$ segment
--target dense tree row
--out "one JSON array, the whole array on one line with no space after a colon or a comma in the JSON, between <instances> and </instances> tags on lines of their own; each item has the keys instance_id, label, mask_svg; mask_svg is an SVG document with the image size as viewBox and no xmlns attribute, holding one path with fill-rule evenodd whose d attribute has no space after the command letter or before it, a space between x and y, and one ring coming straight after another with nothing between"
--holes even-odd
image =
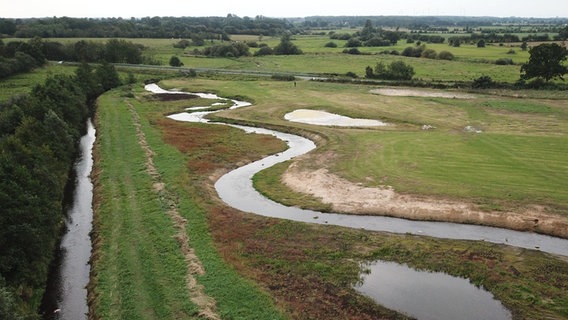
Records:
<instances>
[{"instance_id":1,"label":"dense tree row","mask_svg":"<svg viewBox=\"0 0 568 320\"><path fill-rule=\"evenodd\" d=\"M49 77L44 84L36 85L29 95L14 97L11 101L0 104L0 299L0 319L18 319L22 316L35 314L38 300L41 296L45 287L48 272L64 222L63 200L65 188L69 180L73 165L78 154L78 140L84 132L85 122L90 113L89 102L104 90L119 84L117 72L111 65L104 64L95 71L85 64L79 67L75 76L58 75Z\"/></svg>"},{"instance_id":2,"label":"dense tree row","mask_svg":"<svg viewBox=\"0 0 568 320\"><path fill-rule=\"evenodd\" d=\"M32 39L26 42L16 41L5 44L0 38L0 79L5 78L11 75L23 72L26 72L44 64L46 60L41 40L37 39Z\"/></svg>"},{"instance_id":3,"label":"dense tree row","mask_svg":"<svg viewBox=\"0 0 568 320\"><path fill-rule=\"evenodd\" d=\"M116 39L110 39L105 42L100 42L81 40L64 44L53 41L46 41L40 38L36 37L26 41L12 41L5 44L0 39L0 79L5 78L11 75L28 71L36 67L43 65L47 60L60 61L95 62L126 63L136 64L145 63L151 63L148 58L143 56L143 46L128 41Z\"/></svg>"},{"instance_id":4,"label":"dense tree row","mask_svg":"<svg viewBox=\"0 0 568 320\"><path fill-rule=\"evenodd\" d=\"M395 80L411 80L415 74L413 67L400 60L398 61L394 61L387 65L384 62L380 61L377 63L374 69L369 66L367 66L365 70L365 74L366 78L372 79Z\"/></svg>"},{"instance_id":5,"label":"dense tree row","mask_svg":"<svg viewBox=\"0 0 568 320\"><path fill-rule=\"evenodd\" d=\"M371 20L367 20L363 28L359 31L352 34L342 33L338 34L334 33L330 33L330 38L333 39L347 40L346 47L353 48L364 46L369 47L374 47L395 45L401 37L401 33L394 31L390 31L374 27Z\"/></svg>"},{"instance_id":6,"label":"dense tree row","mask_svg":"<svg viewBox=\"0 0 568 320\"><path fill-rule=\"evenodd\" d=\"M195 34L209 33L218 39L221 34L252 34L273 36L294 28L286 19L278 19L259 16L252 18L247 17L243 18L230 14L225 17L152 17L124 19L120 18L107 18L103 19L58 17L37 19L0 19L0 34L24 38L39 37L45 38L54 37L114 37L137 38L190 38Z\"/></svg>"},{"instance_id":7,"label":"dense tree row","mask_svg":"<svg viewBox=\"0 0 568 320\"><path fill-rule=\"evenodd\" d=\"M503 25L515 25L532 26L536 29L541 26L547 28L551 26L562 26L568 24L568 18L531 18L509 17L483 17L461 16L311 16L306 18L289 19L292 23L300 25L308 29L356 28L365 26L367 19L371 21L373 25L392 28L405 28L413 30L433 31L440 30L448 31L447 27L452 26L464 28L469 28L482 26Z\"/></svg>"}]
</instances>

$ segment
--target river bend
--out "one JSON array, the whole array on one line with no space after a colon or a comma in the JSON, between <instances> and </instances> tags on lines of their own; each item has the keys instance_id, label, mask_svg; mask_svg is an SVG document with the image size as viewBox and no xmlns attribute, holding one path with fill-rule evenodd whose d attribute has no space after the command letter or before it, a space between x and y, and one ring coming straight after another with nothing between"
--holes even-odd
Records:
<instances>
[{"instance_id":1,"label":"river bend","mask_svg":"<svg viewBox=\"0 0 568 320\"><path fill-rule=\"evenodd\" d=\"M314 142L303 137L267 129L234 125L248 132L272 135L286 142L289 147L286 151L276 154L238 168L222 176L214 185L219 196L226 204L239 210L263 216L317 224L327 224L366 230L388 232L402 234L406 233L446 239L487 241L493 243L504 244L521 248L538 250L559 255L568 256L568 240L535 233L517 231L501 228L463 224L425 221L417 221L381 216L367 216L327 213L285 206L263 196L253 187L252 178L256 173L278 163L286 161L311 151L316 147ZM181 113L170 117L181 121L208 122L204 113L200 112L198 117L192 116L192 113ZM146 90L156 93L171 93L177 91L167 91L154 84L146 85ZM233 108L249 105L249 104L233 100L234 104ZM212 98L219 99L219 97L212 95L206 95Z\"/></svg>"}]
</instances>

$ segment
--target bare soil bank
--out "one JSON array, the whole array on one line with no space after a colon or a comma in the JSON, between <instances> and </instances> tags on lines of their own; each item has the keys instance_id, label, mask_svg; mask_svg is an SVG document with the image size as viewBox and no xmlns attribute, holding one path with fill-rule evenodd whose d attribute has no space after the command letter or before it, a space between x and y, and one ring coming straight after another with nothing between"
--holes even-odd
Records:
<instances>
[{"instance_id":1,"label":"bare soil bank","mask_svg":"<svg viewBox=\"0 0 568 320\"><path fill-rule=\"evenodd\" d=\"M359 184L351 182L332 173L324 166L316 170L303 169L297 160L288 168L281 180L294 191L309 194L320 199L323 203L331 205L334 212L362 215L383 215L416 220L439 221L485 225L525 231L532 231L568 239L568 218L563 216L550 213L547 207L534 205L517 210L497 211L484 211L473 203L464 202L417 195L406 195L400 194L388 186L377 188L365 187ZM325 155L315 161L319 163L323 162L329 157Z\"/></svg>"}]
</instances>

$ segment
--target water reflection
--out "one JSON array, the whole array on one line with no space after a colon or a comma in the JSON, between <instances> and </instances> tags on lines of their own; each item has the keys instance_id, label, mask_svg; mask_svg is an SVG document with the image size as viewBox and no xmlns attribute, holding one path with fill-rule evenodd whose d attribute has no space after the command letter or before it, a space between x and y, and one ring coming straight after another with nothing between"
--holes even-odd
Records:
<instances>
[{"instance_id":1,"label":"water reflection","mask_svg":"<svg viewBox=\"0 0 568 320\"><path fill-rule=\"evenodd\" d=\"M92 206L93 187L90 177L93 164L92 149L95 138L95 129L91 120L87 121L87 134L82 137L80 141L81 158L75 163L76 181L71 208L67 212L66 224L67 230L62 239L58 256L59 267L52 276L53 277L45 293L43 309L44 319L78 320L87 318L88 309L87 300L87 285L89 280L90 266L89 262L92 247L90 236L93 215Z\"/></svg>"},{"instance_id":2,"label":"water reflection","mask_svg":"<svg viewBox=\"0 0 568 320\"><path fill-rule=\"evenodd\" d=\"M362 293L374 299L387 308L398 311L421 320L477 320L481 319L504 320L512 319L511 313L490 293L473 285L466 279L454 277L444 273L436 272L418 271L407 266L391 262L377 261L368 266L370 273L363 276L363 283L355 288Z\"/></svg>"}]
</instances>

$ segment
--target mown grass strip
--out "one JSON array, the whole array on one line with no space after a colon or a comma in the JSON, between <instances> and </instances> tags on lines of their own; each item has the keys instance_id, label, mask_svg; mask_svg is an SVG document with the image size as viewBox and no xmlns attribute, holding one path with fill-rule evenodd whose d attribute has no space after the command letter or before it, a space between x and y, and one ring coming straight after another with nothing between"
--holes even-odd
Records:
<instances>
[{"instance_id":1,"label":"mown grass strip","mask_svg":"<svg viewBox=\"0 0 568 320\"><path fill-rule=\"evenodd\" d=\"M190 301L185 284L185 263L173 236L175 231L169 218L152 188L152 180L145 169L145 154L138 144L131 116L121 98L114 92L100 98L97 118L97 151L96 172L95 251L94 255L91 300L91 312L96 318L119 319L151 319L186 318L196 314L197 309Z\"/></svg>"},{"instance_id":2,"label":"mown grass strip","mask_svg":"<svg viewBox=\"0 0 568 320\"><path fill-rule=\"evenodd\" d=\"M188 172L187 166L188 158L172 146L164 143L163 136L158 127L152 125L162 120L169 107L165 103L158 104L150 102L141 103L135 102L134 105L142 118L142 126L148 142L155 154L154 160L171 192L179 196L178 206L180 213L187 221L187 232L190 239L190 244L199 258L205 270L205 274L196 276L197 281L205 287L205 292L217 301L217 311L222 318L235 319L286 319L275 306L272 298L251 281L243 278L219 256L212 238L207 216L204 207L211 203L210 197L206 190L202 190L196 187L196 181L208 177L199 177L196 172ZM224 153L217 153L200 163L207 165L205 161L224 162L226 156L232 156L226 149ZM233 132L233 136L236 141L240 141L246 134L238 129L220 126L217 130ZM230 146L233 142L224 140L219 142L219 147L224 148L221 144L226 143ZM208 128L212 125L196 124L197 128L204 127ZM201 139L198 135L188 139ZM201 153L198 157L210 157ZM217 128L212 128L213 134ZM205 134L200 128L195 131L201 131ZM162 104L166 105L161 109Z\"/></svg>"},{"instance_id":3,"label":"mown grass strip","mask_svg":"<svg viewBox=\"0 0 568 320\"><path fill-rule=\"evenodd\" d=\"M92 301L92 309L99 318L157 319L180 318L198 318L201 311L191 302L185 279L186 264L174 237L176 232L167 213L170 208L166 202L160 200L153 188L154 181L147 171L145 163L147 159L137 140L133 119L119 90L104 96L100 102L98 123L101 128L99 135L100 165L98 176L97 198L99 205L97 220L97 253L95 262ZM188 159L171 146L164 144L160 133L147 117L156 111L156 104L127 99L141 116L140 123L149 146L154 154L154 163L169 192L177 198L177 206L180 213L187 221L186 230L191 246L203 264L205 274L196 276L197 282L205 287L205 293L217 301L217 311L221 318L240 319L284 319L280 311L275 308L271 298L250 281L245 280L219 257L213 244L205 214L202 208L196 204L195 199L201 193L193 187L185 164Z\"/></svg>"}]
</instances>

